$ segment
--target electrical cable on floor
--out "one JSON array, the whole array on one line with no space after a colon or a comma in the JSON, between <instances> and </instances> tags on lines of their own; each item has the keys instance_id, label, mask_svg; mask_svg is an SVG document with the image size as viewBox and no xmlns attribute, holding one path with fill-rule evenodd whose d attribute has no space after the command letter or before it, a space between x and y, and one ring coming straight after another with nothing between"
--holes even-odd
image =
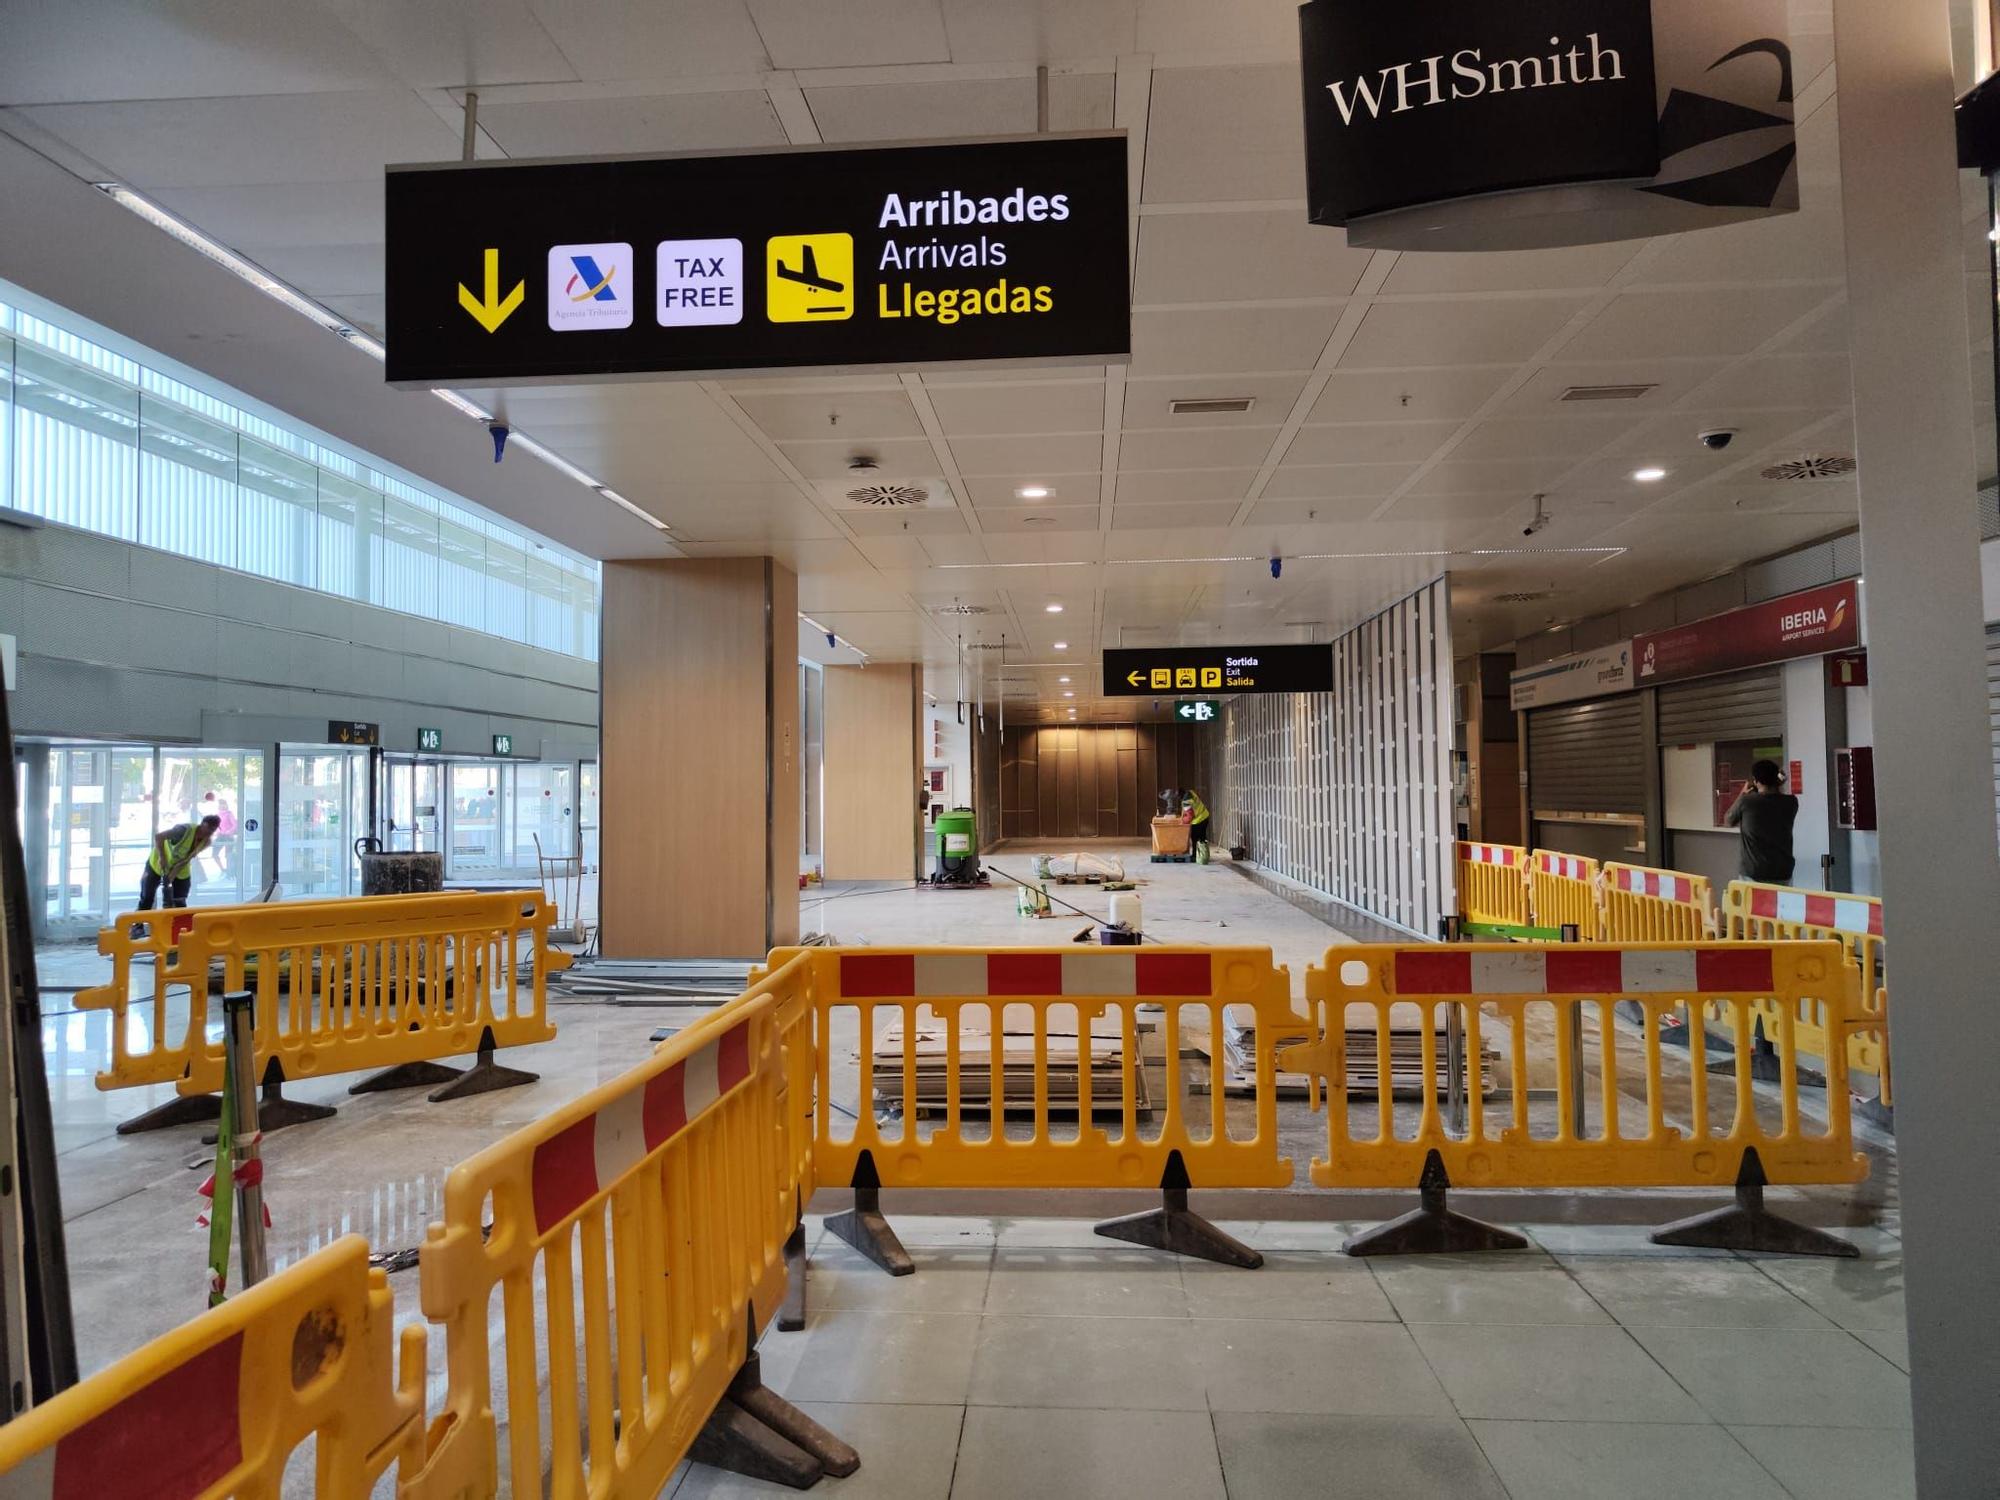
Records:
<instances>
[{"instance_id":1,"label":"electrical cable on floor","mask_svg":"<svg viewBox=\"0 0 2000 1500\"><path fill-rule=\"evenodd\" d=\"M1045 884L1040 888L1050 901L1063 906L1097 924L1102 925L1105 921L1096 914L1075 905L1047 891ZM985 866L990 872L1019 886L1027 888L1027 883L994 866ZM1140 943L1151 942L1158 944L1159 940L1141 932Z\"/></svg>"}]
</instances>

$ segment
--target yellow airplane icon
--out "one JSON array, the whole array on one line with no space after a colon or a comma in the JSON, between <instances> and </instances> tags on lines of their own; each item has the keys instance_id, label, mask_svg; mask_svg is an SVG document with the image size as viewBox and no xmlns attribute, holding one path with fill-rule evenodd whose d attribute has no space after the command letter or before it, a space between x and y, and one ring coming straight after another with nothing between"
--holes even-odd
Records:
<instances>
[{"instance_id":1,"label":"yellow airplane icon","mask_svg":"<svg viewBox=\"0 0 2000 1500\"><path fill-rule=\"evenodd\" d=\"M525 293L525 281L519 282L503 299L499 292L499 253L497 248L485 248L483 298L476 295L461 282L458 286L459 304L489 333L495 332L522 303Z\"/></svg>"}]
</instances>

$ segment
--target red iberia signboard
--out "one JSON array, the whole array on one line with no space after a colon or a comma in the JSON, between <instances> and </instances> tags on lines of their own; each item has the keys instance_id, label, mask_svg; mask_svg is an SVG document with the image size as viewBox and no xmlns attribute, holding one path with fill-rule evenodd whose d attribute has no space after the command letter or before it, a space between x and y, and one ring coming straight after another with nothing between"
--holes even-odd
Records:
<instances>
[{"instance_id":1,"label":"red iberia signboard","mask_svg":"<svg viewBox=\"0 0 2000 1500\"><path fill-rule=\"evenodd\" d=\"M1854 648L1859 642L1858 584L1851 580L1790 595L1633 639L1633 653L1639 687L1719 673L1801 657L1815 656Z\"/></svg>"}]
</instances>

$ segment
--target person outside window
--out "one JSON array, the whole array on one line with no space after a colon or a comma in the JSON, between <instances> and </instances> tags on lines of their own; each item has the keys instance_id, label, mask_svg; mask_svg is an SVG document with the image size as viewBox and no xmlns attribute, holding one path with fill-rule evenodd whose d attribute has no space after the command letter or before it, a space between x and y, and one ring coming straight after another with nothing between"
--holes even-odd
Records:
<instances>
[{"instance_id":1,"label":"person outside window","mask_svg":"<svg viewBox=\"0 0 2000 1500\"><path fill-rule=\"evenodd\" d=\"M138 910L152 910L156 899L164 893L163 905L168 909L185 907L192 884L192 872L195 859L212 842L221 819L212 814L193 824L182 823L156 835L140 885Z\"/></svg>"},{"instance_id":2,"label":"person outside window","mask_svg":"<svg viewBox=\"0 0 2000 1500\"><path fill-rule=\"evenodd\" d=\"M1794 868L1793 828L1799 809L1799 799L1783 790L1779 765L1770 759L1759 759L1751 767L1751 779L1725 816L1726 825L1741 830L1740 873L1747 879L1761 883L1786 884L1791 880Z\"/></svg>"},{"instance_id":3,"label":"person outside window","mask_svg":"<svg viewBox=\"0 0 2000 1500\"><path fill-rule=\"evenodd\" d=\"M204 796L202 812L213 815L220 820L212 843L217 868L224 876L232 872L232 852L239 821L226 795L212 791Z\"/></svg>"}]
</instances>

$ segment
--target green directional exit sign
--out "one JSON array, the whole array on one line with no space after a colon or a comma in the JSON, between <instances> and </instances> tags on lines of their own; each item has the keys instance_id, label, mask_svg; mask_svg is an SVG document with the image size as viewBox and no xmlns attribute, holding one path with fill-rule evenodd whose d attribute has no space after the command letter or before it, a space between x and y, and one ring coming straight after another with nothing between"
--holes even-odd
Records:
<instances>
[{"instance_id":1,"label":"green directional exit sign","mask_svg":"<svg viewBox=\"0 0 2000 1500\"><path fill-rule=\"evenodd\" d=\"M511 734L495 734L492 738L492 753L497 756L511 756L513 752L513 746Z\"/></svg>"},{"instance_id":2,"label":"green directional exit sign","mask_svg":"<svg viewBox=\"0 0 2000 1500\"><path fill-rule=\"evenodd\" d=\"M442 731L438 728L420 726L417 731L417 750L427 752L442 751Z\"/></svg>"},{"instance_id":3,"label":"green directional exit sign","mask_svg":"<svg viewBox=\"0 0 2000 1500\"><path fill-rule=\"evenodd\" d=\"M1221 703L1217 700L1183 700L1175 703L1175 718L1183 722L1205 723L1218 720L1221 715Z\"/></svg>"}]
</instances>

